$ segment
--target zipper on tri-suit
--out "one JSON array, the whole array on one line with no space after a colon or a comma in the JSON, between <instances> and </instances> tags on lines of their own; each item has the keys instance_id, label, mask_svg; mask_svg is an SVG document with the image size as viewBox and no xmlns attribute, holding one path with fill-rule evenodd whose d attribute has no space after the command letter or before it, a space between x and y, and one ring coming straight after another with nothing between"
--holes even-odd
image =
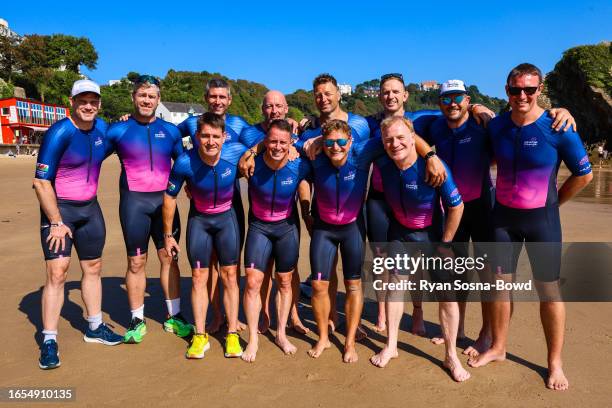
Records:
<instances>
[{"instance_id":1,"label":"zipper on tri-suit","mask_svg":"<svg viewBox=\"0 0 612 408\"><path fill-rule=\"evenodd\" d=\"M405 205L403 195L404 184L402 176L402 170L399 170L399 188L400 202L402 210L404 216L407 216L406 208Z\"/></svg>"},{"instance_id":2,"label":"zipper on tri-suit","mask_svg":"<svg viewBox=\"0 0 612 408\"><path fill-rule=\"evenodd\" d=\"M215 167L212 167L212 169L214 177L214 187L213 204L213 208L216 208L217 204L217 200L218 184L218 178L217 173Z\"/></svg>"},{"instance_id":3,"label":"zipper on tri-suit","mask_svg":"<svg viewBox=\"0 0 612 408\"><path fill-rule=\"evenodd\" d=\"M338 169L336 169L336 216L340 215L339 214L339 208L340 190L340 170Z\"/></svg>"},{"instance_id":4,"label":"zipper on tri-suit","mask_svg":"<svg viewBox=\"0 0 612 408\"><path fill-rule=\"evenodd\" d=\"M89 148L89 153L88 168L87 177L86 181L89 182L91 165L93 153L93 149L92 145L91 134L92 133L88 132Z\"/></svg>"},{"instance_id":5,"label":"zipper on tri-suit","mask_svg":"<svg viewBox=\"0 0 612 408\"><path fill-rule=\"evenodd\" d=\"M522 128L519 128L517 133L515 137L514 144L513 167L513 187L517 185L517 170L519 157L521 146L522 132Z\"/></svg>"},{"instance_id":6,"label":"zipper on tri-suit","mask_svg":"<svg viewBox=\"0 0 612 408\"><path fill-rule=\"evenodd\" d=\"M150 127L151 126L147 125L147 132L149 148L150 164L150 168L151 172L153 171L153 167L152 148L152 144L150 131Z\"/></svg>"},{"instance_id":7,"label":"zipper on tri-suit","mask_svg":"<svg viewBox=\"0 0 612 408\"><path fill-rule=\"evenodd\" d=\"M272 198L270 212L270 216L273 216L274 211L274 207L276 191L277 173L277 171L274 171L273 185Z\"/></svg>"}]
</instances>

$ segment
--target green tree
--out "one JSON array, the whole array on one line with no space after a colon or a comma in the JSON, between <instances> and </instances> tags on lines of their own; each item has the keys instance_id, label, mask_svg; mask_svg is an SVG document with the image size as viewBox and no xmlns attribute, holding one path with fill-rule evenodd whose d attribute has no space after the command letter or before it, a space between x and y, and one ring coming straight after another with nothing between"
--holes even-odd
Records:
<instances>
[{"instance_id":1,"label":"green tree","mask_svg":"<svg viewBox=\"0 0 612 408\"><path fill-rule=\"evenodd\" d=\"M111 122L118 120L121 115L132 112L133 106L131 96L132 87L131 82L125 79L120 82L111 86L101 86L101 105L100 116L104 119Z\"/></svg>"},{"instance_id":2,"label":"green tree","mask_svg":"<svg viewBox=\"0 0 612 408\"><path fill-rule=\"evenodd\" d=\"M80 65L84 65L91 70L95 70L97 63L98 55L93 45L90 40L84 37L78 37L60 34L54 34L46 38L46 50L50 62L55 69L65 65L67 70L74 72L79 72Z\"/></svg>"},{"instance_id":3,"label":"green tree","mask_svg":"<svg viewBox=\"0 0 612 408\"><path fill-rule=\"evenodd\" d=\"M10 82L12 81L14 71L18 68L19 58L17 48L18 44L16 38L5 36L0 36L0 77Z\"/></svg>"},{"instance_id":4,"label":"green tree","mask_svg":"<svg viewBox=\"0 0 612 408\"><path fill-rule=\"evenodd\" d=\"M50 68L58 68L58 66L52 66L51 57L47 50L47 38L49 37L38 35L27 35L17 47L16 54L18 68L26 75L33 69Z\"/></svg>"}]
</instances>

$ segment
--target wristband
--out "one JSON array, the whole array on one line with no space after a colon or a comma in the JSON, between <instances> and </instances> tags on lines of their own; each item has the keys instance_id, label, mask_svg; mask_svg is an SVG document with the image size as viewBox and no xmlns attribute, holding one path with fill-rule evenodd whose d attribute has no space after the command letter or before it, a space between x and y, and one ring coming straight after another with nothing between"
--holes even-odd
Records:
<instances>
[{"instance_id":1,"label":"wristband","mask_svg":"<svg viewBox=\"0 0 612 408\"><path fill-rule=\"evenodd\" d=\"M174 235L171 233L164 233L164 238L174 238Z\"/></svg>"},{"instance_id":2,"label":"wristband","mask_svg":"<svg viewBox=\"0 0 612 408\"><path fill-rule=\"evenodd\" d=\"M252 148L250 149L249 150L251 154L249 157L249 158L251 157L255 157L257 156L257 152L253 149Z\"/></svg>"},{"instance_id":3,"label":"wristband","mask_svg":"<svg viewBox=\"0 0 612 408\"><path fill-rule=\"evenodd\" d=\"M424 157L423 157L425 161L427 161L431 158L437 155L436 154L436 153L432 150L427 153L426 153Z\"/></svg>"},{"instance_id":4,"label":"wristband","mask_svg":"<svg viewBox=\"0 0 612 408\"><path fill-rule=\"evenodd\" d=\"M58 223L50 223L50 226L53 227L59 227L64 225L65 224L61 221L56 222Z\"/></svg>"}]
</instances>

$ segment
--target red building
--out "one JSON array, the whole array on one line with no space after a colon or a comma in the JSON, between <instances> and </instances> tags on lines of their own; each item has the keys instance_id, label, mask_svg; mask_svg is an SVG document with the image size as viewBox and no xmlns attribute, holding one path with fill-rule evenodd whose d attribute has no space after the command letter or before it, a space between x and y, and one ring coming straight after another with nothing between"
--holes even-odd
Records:
<instances>
[{"instance_id":1,"label":"red building","mask_svg":"<svg viewBox=\"0 0 612 408\"><path fill-rule=\"evenodd\" d=\"M53 123L70 115L69 108L51 104L45 104L36 100L19 98L8 98L0 99L0 139L3 144L39 144L42 136Z\"/></svg>"}]
</instances>

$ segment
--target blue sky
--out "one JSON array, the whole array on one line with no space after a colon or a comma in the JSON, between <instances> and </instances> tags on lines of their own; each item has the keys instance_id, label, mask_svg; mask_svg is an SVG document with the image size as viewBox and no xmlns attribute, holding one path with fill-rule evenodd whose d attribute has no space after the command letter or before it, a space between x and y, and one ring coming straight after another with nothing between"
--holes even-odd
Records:
<instances>
[{"instance_id":1,"label":"blue sky","mask_svg":"<svg viewBox=\"0 0 612 408\"><path fill-rule=\"evenodd\" d=\"M408 82L457 78L478 86L486 94L504 97L503 84L508 71L520 62L532 62L546 72L550 71L567 48L612 39L612 3L608 1L546 1L535 2L441 2L414 4L410 2L356 1L347 2L315 1L301 3L268 1L258 3L237 1L203 2L153 2L139 6L125 2L105 1L92 6L87 13L76 3L54 8L44 6L25 9L16 2L7 2L0 14L13 30L21 34L44 34L61 33L90 38L99 53L98 69L85 73L101 83L120 78L130 71L164 76L168 69L219 72L233 79L246 79L262 83L269 88L289 92L299 88L309 88L313 77L322 72L330 72L341 82L354 85L389 72L402 72Z\"/></svg>"}]
</instances>

